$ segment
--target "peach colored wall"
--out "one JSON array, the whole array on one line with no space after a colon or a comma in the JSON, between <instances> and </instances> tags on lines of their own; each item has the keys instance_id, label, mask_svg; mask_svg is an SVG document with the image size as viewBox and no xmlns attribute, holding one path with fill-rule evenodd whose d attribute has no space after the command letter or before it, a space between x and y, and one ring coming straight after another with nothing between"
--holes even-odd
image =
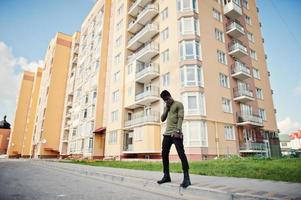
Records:
<instances>
[{"instance_id":1,"label":"peach colored wall","mask_svg":"<svg viewBox=\"0 0 301 200\"><path fill-rule=\"evenodd\" d=\"M16 109L15 118L10 139L8 150L8 155L11 156L20 156L21 152L21 147L24 135L27 117L31 96L32 86L33 88L34 73L30 72L24 71L21 82L17 101L17 105Z\"/></svg>"},{"instance_id":2,"label":"peach colored wall","mask_svg":"<svg viewBox=\"0 0 301 200\"><path fill-rule=\"evenodd\" d=\"M9 141L10 133L10 129L0 129L0 155L2 154L6 154L7 152Z\"/></svg>"}]
</instances>

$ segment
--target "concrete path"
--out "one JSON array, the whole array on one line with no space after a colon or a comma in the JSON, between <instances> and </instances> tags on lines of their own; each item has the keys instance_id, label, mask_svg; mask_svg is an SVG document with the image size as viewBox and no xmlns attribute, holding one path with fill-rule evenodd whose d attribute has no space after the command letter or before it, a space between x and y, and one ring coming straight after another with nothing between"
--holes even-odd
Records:
<instances>
[{"instance_id":1,"label":"concrete path","mask_svg":"<svg viewBox=\"0 0 301 200\"><path fill-rule=\"evenodd\" d=\"M60 170L70 171L71 169L73 173L79 173L88 176L97 177L104 180L123 185L127 185L133 187L146 190L154 190L168 194L169 193L173 194L173 197L178 197L190 199L198 198L211 199L301 199L301 184L285 182L243 178L220 177L197 175L191 175L192 186L185 189L178 187L182 180L182 174L174 173L171 174L172 182L167 184L159 185L155 182L162 177L162 173L160 172L114 168L88 166L76 164L51 162L49 161L39 161L33 163Z\"/></svg>"}]
</instances>

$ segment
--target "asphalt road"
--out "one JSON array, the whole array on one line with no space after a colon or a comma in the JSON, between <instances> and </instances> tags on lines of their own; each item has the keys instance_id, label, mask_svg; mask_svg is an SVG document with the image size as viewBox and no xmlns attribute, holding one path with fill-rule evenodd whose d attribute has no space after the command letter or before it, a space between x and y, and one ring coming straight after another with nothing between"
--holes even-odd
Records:
<instances>
[{"instance_id":1,"label":"asphalt road","mask_svg":"<svg viewBox=\"0 0 301 200\"><path fill-rule=\"evenodd\" d=\"M8 160L0 159L0 200L70 200L96 200L101 199L108 200L112 199L113 200L158 200L165 199L163 200L175 199L162 195L153 193L104 182L95 179L49 168L44 168L39 165L35 165L32 161L24 160Z\"/></svg>"}]
</instances>

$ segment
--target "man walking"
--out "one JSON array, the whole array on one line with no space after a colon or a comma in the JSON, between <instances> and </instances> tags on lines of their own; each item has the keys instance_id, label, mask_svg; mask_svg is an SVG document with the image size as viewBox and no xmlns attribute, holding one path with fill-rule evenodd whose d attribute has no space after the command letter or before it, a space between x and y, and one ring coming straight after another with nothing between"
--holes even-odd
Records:
<instances>
[{"instance_id":1,"label":"man walking","mask_svg":"<svg viewBox=\"0 0 301 200\"><path fill-rule=\"evenodd\" d=\"M171 95L167 90L163 90L160 95L163 100L166 104L163 114L161 116L161 121L164 122L167 118L167 124L165 133L163 134L162 151L162 157L164 177L156 183L161 184L168 182L172 182L171 181L169 170L169 154L172 143L175 145L179 158L181 159L182 167L184 173L184 177L183 181L180 186L186 188L191 184L189 176L189 171L188 173L189 167L188 162L186 157L183 144L182 125L183 120L184 116L184 108L182 103L174 100Z\"/></svg>"}]
</instances>

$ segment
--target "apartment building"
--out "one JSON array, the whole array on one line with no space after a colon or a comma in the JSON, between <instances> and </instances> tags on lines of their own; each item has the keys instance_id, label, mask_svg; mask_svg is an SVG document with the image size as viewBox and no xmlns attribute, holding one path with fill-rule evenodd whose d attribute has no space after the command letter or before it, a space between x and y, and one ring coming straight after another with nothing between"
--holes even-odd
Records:
<instances>
[{"instance_id":1,"label":"apartment building","mask_svg":"<svg viewBox=\"0 0 301 200\"><path fill-rule=\"evenodd\" d=\"M59 157L59 149L61 130L63 118L65 91L69 66L69 62L72 44L72 37L63 33L57 33L54 38L50 42L45 57L40 89L39 93L38 104L34 127L33 138L32 156L36 158L44 158Z\"/></svg>"},{"instance_id":2,"label":"apartment building","mask_svg":"<svg viewBox=\"0 0 301 200\"><path fill-rule=\"evenodd\" d=\"M25 130L27 121L27 117L30 105L31 95L32 89L34 82L34 78L35 76L33 72L25 71L24 71L20 82L20 86L17 98L16 107L16 109L14 121L11 132L10 137L7 153L9 157L20 157L21 155Z\"/></svg>"},{"instance_id":3,"label":"apartment building","mask_svg":"<svg viewBox=\"0 0 301 200\"><path fill-rule=\"evenodd\" d=\"M30 101L28 111L26 118L26 125L25 127L23 139L21 147L21 157L26 158L27 158L31 157L32 153L32 141L36 116L37 110L37 106L39 95L41 82L42 74L43 69L39 66L36 71L34 76L34 80L30 96Z\"/></svg>"},{"instance_id":4,"label":"apartment building","mask_svg":"<svg viewBox=\"0 0 301 200\"><path fill-rule=\"evenodd\" d=\"M65 156L70 155L73 157L98 158L104 158L105 138L105 128L103 124L104 96L105 96L107 61L107 50L109 33L110 15L110 1L98 0L83 22L81 28L81 34L76 37L79 41L79 45L76 44L76 49L78 49L78 56L76 52L76 62L72 62L69 66L71 70L69 73L67 91L65 98L65 102L64 120L61 137L61 155Z\"/></svg>"},{"instance_id":5,"label":"apartment building","mask_svg":"<svg viewBox=\"0 0 301 200\"><path fill-rule=\"evenodd\" d=\"M175 99L183 102L185 109L185 114L183 126L185 150L189 159L198 160L218 156L234 154L247 155L260 153L267 156L276 155L280 153L272 94L263 43L258 16L258 9L255 1L245 0L182 0L172 1L160 0L154 1L150 0L120 1L112 1L110 34L105 109L106 119L106 133L105 156L113 158L156 158L160 156L161 146L161 136L165 129L165 123L160 122L160 114L163 110L163 103L160 99L159 94L164 89L169 90ZM171 159L177 159L176 150L171 149Z\"/></svg>"}]
</instances>

